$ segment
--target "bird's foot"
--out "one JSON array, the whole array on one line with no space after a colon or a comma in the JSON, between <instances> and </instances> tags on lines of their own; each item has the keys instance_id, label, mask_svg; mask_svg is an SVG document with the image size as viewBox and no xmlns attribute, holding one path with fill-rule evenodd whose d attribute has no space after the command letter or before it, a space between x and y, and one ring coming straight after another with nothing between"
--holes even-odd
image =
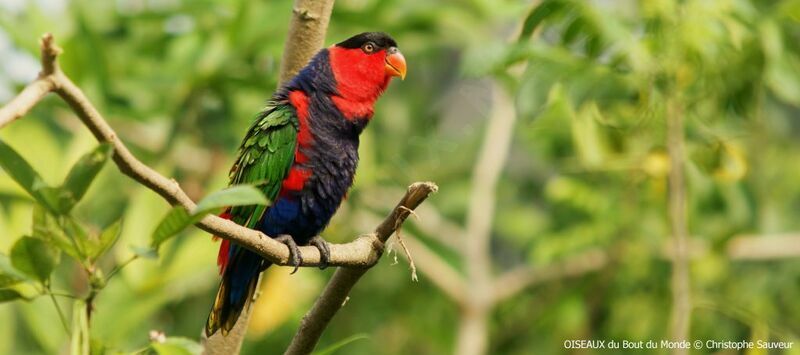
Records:
<instances>
[{"instance_id":1,"label":"bird's foot","mask_svg":"<svg viewBox=\"0 0 800 355\"><path fill-rule=\"evenodd\" d=\"M320 254L320 260L319 269L323 270L327 268L330 260L330 254L329 243L320 236L315 236L309 241L309 245L311 245L315 247L319 250Z\"/></svg>"},{"instance_id":2,"label":"bird's foot","mask_svg":"<svg viewBox=\"0 0 800 355\"><path fill-rule=\"evenodd\" d=\"M298 246L294 240L291 236L286 234L283 234L273 239L286 245L289 251L291 264L294 266L294 270L290 274L294 274L299 268L303 261Z\"/></svg>"}]
</instances>

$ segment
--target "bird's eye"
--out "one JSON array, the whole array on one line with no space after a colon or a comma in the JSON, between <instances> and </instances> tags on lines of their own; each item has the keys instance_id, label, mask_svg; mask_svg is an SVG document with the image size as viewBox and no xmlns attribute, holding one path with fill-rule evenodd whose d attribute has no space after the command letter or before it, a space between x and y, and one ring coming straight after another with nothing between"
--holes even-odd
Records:
<instances>
[{"instance_id":1,"label":"bird's eye","mask_svg":"<svg viewBox=\"0 0 800 355\"><path fill-rule=\"evenodd\" d=\"M368 43L364 44L362 48L365 53L372 53L375 49L375 45L371 42L366 42Z\"/></svg>"}]
</instances>

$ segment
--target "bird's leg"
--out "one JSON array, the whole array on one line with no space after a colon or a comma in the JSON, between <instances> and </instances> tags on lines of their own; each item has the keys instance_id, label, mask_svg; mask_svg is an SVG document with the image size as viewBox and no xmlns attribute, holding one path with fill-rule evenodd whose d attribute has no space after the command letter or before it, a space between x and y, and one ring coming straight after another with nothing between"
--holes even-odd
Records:
<instances>
[{"instance_id":1,"label":"bird's leg","mask_svg":"<svg viewBox=\"0 0 800 355\"><path fill-rule=\"evenodd\" d=\"M299 268L303 261L298 246L294 240L291 236L286 234L282 234L273 239L286 245L289 251L290 256L290 260L295 269L290 274L294 274Z\"/></svg>"},{"instance_id":2,"label":"bird's leg","mask_svg":"<svg viewBox=\"0 0 800 355\"><path fill-rule=\"evenodd\" d=\"M330 254L329 243L320 236L315 236L309 241L309 245L311 245L315 247L319 250L320 254L320 262L319 269L323 270L328 267L330 259Z\"/></svg>"}]
</instances>

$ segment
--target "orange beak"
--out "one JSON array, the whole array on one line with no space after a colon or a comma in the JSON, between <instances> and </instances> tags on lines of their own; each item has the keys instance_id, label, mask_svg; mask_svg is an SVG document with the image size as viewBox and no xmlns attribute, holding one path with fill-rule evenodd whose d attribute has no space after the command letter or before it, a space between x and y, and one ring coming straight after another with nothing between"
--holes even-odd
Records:
<instances>
[{"instance_id":1,"label":"orange beak","mask_svg":"<svg viewBox=\"0 0 800 355\"><path fill-rule=\"evenodd\" d=\"M385 70L387 75L392 76L399 76L403 81L406 75L406 62L404 57L400 51L395 47L391 47L388 51L385 61Z\"/></svg>"}]
</instances>

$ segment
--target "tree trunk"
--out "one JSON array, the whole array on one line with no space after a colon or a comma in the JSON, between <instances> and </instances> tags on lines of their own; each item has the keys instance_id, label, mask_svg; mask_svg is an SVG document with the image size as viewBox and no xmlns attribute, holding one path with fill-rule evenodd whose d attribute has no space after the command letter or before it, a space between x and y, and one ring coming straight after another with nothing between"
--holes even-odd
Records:
<instances>
[{"instance_id":1,"label":"tree trunk","mask_svg":"<svg viewBox=\"0 0 800 355\"><path fill-rule=\"evenodd\" d=\"M681 341L688 340L690 326L691 312L690 284L688 248L688 234L686 218L686 192L683 166L684 162L684 136L683 113L677 98L671 98L667 103L666 113L668 142L668 152L670 160L668 205L670 222L673 239L672 262L673 266L671 284L673 301L671 319L671 335L673 341ZM688 349L676 348L671 354L680 355L688 354Z\"/></svg>"}]
</instances>

